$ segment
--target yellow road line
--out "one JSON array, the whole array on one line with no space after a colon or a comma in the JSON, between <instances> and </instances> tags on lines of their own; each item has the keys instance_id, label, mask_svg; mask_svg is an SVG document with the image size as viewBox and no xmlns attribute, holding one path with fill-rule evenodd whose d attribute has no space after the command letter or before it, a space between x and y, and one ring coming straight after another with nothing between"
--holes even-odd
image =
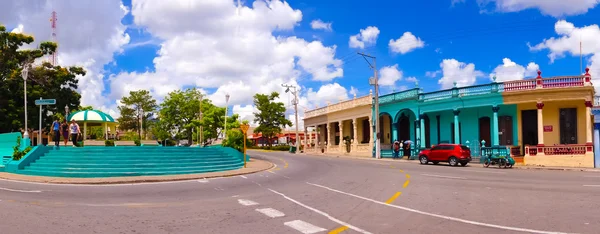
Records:
<instances>
[{"instance_id":1,"label":"yellow road line","mask_svg":"<svg viewBox=\"0 0 600 234\"><path fill-rule=\"evenodd\" d=\"M410 179L410 175L409 174L405 174L406 178L409 179Z\"/></svg>"},{"instance_id":2,"label":"yellow road line","mask_svg":"<svg viewBox=\"0 0 600 234\"><path fill-rule=\"evenodd\" d=\"M409 185L410 181L411 180L406 180L403 185L403 188L405 188Z\"/></svg>"},{"instance_id":3,"label":"yellow road line","mask_svg":"<svg viewBox=\"0 0 600 234\"><path fill-rule=\"evenodd\" d=\"M394 165L390 165L391 168L395 168L395 166Z\"/></svg>"},{"instance_id":4,"label":"yellow road line","mask_svg":"<svg viewBox=\"0 0 600 234\"><path fill-rule=\"evenodd\" d=\"M402 169L398 170L402 173L404 173L404 171Z\"/></svg>"},{"instance_id":5,"label":"yellow road line","mask_svg":"<svg viewBox=\"0 0 600 234\"><path fill-rule=\"evenodd\" d=\"M346 226L343 226L339 227L329 232L329 234L338 234L348 229L348 227Z\"/></svg>"},{"instance_id":6,"label":"yellow road line","mask_svg":"<svg viewBox=\"0 0 600 234\"><path fill-rule=\"evenodd\" d=\"M390 204L395 200L401 195L401 192L398 192L395 194L385 202L388 204Z\"/></svg>"}]
</instances>

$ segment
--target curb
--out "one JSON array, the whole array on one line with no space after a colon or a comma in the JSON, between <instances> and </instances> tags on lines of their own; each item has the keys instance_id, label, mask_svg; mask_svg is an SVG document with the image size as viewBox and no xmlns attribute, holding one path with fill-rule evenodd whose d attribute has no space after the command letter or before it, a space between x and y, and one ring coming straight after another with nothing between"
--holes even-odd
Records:
<instances>
[{"instance_id":1,"label":"curb","mask_svg":"<svg viewBox=\"0 0 600 234\"><path fill-rule=\"evenodd\" d=\"M230 177L255 173L265 171L272 169L275 165L269 161L257 159L254 159L247 164L257 164L251 162L257 162L260 164L265 164L257 168L242 168L231 171L219 172L213 172L194 174L175 175L155 176L122 177L104 178L77 178L55 177L32 176L8 173L0 173L0 179L19 182L28 182L52 184L68 184L91 185L125 184L151 183L158 182L165 182L182 181L202 179Z\"/></svg>"},{"instance_id":2,"label":"curb","mask_svg":"<svg viewBox=\"0 0 600 234\"><path fill-rule=\"evenodd\" d=\"M298 155L304 155L318 157L342 158L351 159L369 160L374 161L385 161L392 162L411 163L419 163L419 160L395 159L388 158L384 158L378 159L372 157L364 156L343 155L323 154L312 154L302 153Z\"/></svg>"},{"instance_id":3,"label":"curb","mask_svg":"<svg viewBox=\"0 0 600 234\"><path fill-rule=\"evenodd\" d=\"M557 168L547 167L549 168L544 167L540 167L522 166L517 166L512 168L515 168L513 169L526 170L544 170L563 171L574 171L589 172L593 172L600 173L600 170L596 169L580 168Z\"/></svg>"}]
</instances>

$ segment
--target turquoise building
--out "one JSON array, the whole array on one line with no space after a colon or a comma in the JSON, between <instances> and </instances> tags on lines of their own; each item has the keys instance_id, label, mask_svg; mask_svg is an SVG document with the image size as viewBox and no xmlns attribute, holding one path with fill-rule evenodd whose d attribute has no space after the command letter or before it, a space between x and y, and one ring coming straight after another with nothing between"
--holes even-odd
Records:
<instances>
[{"instance_id":1,"label":"turquoise building","mask_svg":"<svg viewBox=\"0 0 600 234\"><path fill-rule=\"evenodd\" d=\"M453 88L431 92L425 92L419 87L386 95L379 96L379 116L375 119L376 113L372 111L374 121L373 128L378 124L380 129L382 157L391 157L392 142L411 140L411 156L415 159L420 150L442 143L462 144L470 147L474 157L485 155L492 151L502 154L510 154L517 157L522 156L537 164L544 165L561 165L590 167L593 156L593 150L591 110L594 91L589 73L581 76L569 76L545 78L538 71L538 77L531 79L493 83L464 87L457 87L456 82ZM567 155L582 157L576 160L568 159ZM551 158L543 157L547 155L558 155ZM523 162L522 158L516 162Z\"/></svg>"}]
</instances>

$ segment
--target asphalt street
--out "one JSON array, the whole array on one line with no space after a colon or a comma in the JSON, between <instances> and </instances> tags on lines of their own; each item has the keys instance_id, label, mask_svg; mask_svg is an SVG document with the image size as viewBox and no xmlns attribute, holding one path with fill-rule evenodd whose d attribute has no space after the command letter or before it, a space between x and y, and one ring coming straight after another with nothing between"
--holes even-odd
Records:
<instances>
[{"instance_id":1,"label":"asphalt street","mask_svg":"<svg viewBox=\"0 0 600 234\"><path fill-rule=\"evenodd\" d=\"M103 185L62 185L19 182L0 180L0 233L6 234L37 233L227 233L462 233L600 233L600 173L588 172L530 170L485 168L477 164L460 167L451 167L443 165L421 165L401 160L394 161L340 158L290 154L286 152L251 152L252 157L266 159L278 165L272 170L241 176L185 181L138 184Z\"/></svg>"}]
</instances>

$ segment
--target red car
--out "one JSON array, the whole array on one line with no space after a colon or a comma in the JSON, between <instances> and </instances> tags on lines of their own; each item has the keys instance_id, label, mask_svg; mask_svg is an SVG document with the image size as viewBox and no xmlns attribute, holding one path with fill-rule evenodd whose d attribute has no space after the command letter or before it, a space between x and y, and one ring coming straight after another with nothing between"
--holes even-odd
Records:
<instances>
[{"instance_id":1,"label":"red car","mask_svg":"<svg viewBox=\"0 0 600 234\"><path fill-rule=\"evenodd\" d=\"M427 164L431 161L433 164L437 164L440 162L448 162L452 166L456 166L460 163L461 166L466 166L471 160L471 152L469 148L463 145L457 144L439 144L431 149L427 149L420 152L419 159L421 164Z\"/></svg>"}]
</instances>

